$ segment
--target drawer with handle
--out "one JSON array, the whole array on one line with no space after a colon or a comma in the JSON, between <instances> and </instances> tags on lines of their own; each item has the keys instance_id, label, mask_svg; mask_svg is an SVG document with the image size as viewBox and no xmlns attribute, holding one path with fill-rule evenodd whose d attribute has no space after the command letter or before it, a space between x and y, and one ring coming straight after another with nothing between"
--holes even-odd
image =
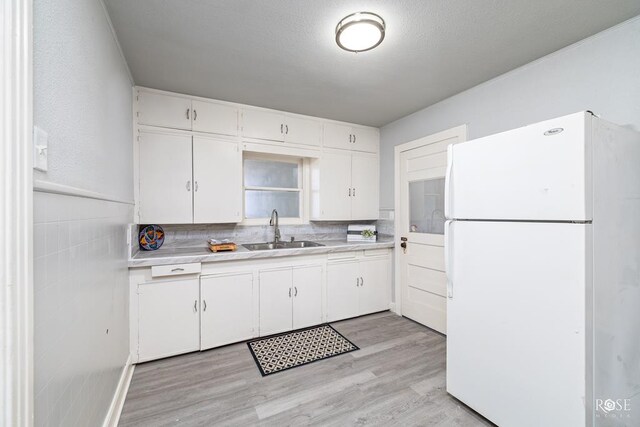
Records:
<instances>
[{"instance_id":1,"label":"drawer with handle","mask_svg":"<svg viewBox=\"0 0 640 427\"><path fill-rule=\"evenodd\" d=\"M181 275L192 274L197 274L201 272L201 263L188 263L184 264L165 265L159 266L152 266L151 271L152 277L161 277Z\"/></svg>"}]
</instances>

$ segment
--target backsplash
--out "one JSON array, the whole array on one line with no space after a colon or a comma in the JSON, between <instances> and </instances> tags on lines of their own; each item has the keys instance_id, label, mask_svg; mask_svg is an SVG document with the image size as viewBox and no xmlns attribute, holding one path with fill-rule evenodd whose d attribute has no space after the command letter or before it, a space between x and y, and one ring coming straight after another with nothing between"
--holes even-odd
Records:
<instances>
[{"instance_id":1,"label":"backsplash","mask_svg":"<svg viewBox=\"0 0 640 427\"><path fill-rule=\"evenodd\" d=\"M181 247L206 246L207 239L229 239L237 243L262 242L273 240L274 228L268 225L258 225L248 226L232 224L183 224L181 225L162 225L165 232L165 241L163 247ZM334 240L346 238L348 224L376 224L379 235L393 235L393 221L380 220L378 221L346 221L324 222L312 222L308 224L292 225L280 225L281 239L286 242L293 237L297 240ZM134 225L131 229L132 241L132 254L138 251L137 237L138 226Z\"/></svg>"}]
</instances>

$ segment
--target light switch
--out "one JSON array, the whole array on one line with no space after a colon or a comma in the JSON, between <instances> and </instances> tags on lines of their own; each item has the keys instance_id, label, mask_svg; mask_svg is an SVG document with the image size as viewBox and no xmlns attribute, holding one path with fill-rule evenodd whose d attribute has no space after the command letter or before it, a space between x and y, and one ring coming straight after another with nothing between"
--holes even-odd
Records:
<instances>
[{"instance_id":1,"label":"light switch","mask_svg":"<svg viewBox=\"0 0 640 427\"><path fill-rule=\"evenodd\" d=\"M48 133L34 125L33 134L33 168L42 171L46 172L48 169Z\"/></svg>"}]
</instances>

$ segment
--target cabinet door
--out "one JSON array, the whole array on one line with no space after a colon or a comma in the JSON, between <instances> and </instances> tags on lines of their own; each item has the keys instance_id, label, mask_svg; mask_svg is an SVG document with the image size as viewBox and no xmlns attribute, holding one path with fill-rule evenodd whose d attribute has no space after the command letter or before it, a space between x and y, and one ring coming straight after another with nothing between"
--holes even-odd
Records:
<instances>
[{"instance_id":1,"label":"cabinet door","mask_svg":"<svg viewBox=\"0 0 640 427\"><path fill-rule=\"evenodd\" d=\"M191 100L187 98L147 92L142 91L138 93L138 123L146 125L155 126L178 129L191 130L191 121L192 117L191 104Z\"/></svg>"},{"instance_id":2,"label":"cabinet door","mask_svg":"<svg viewBox=\"0 0 640 427\"><path fill-rule=\"evenodd\" d=\"M361 151L375 153L379 153L379 133L378 129L372 128L353 128L353 139L352 149L357 151Z\"/></svg>"},{"instance_id":3,"label":"cabinet door","mask_svg":"<svg viewBox=\"0 0 640 427\"><path fill-rule=\"evenodd\" d=\"M319 197L313 202L319 204L319 209L312 210L319 213L319 219L328 220L351 220L351 156L350 152L324 152L319 162Z\"/></svg>"},{"instance_id":4,"label":"cabinet door","mask_svg":"<svg viewBox=\"0 0 640 427\"><path fill-rule=\"evenodd\" d=\"M254 322L253 291L253 273L239 273L226 275L208 276L202 276L200 280L201 316L201 323L200 346L202 350L249 339L255 336Z\"/></svg>"},{"instance_id":5,"label":"cabinet door","mask_svg":"<svg viewBox=\"0 0 640 427\"><path fill-rule=\"evenodd\" d=\"M358 307L358 261L338 263L330 263L327 267L327 313L329 322L357 316L359 314Z\"/></svg>"},{"instance_id":6,"label":"cabinet door","mask_svg":"<svg viewBox=\"0 0 640 427\"><path fill-rule=\"evenodd\" d=\"M242 134L245 137L277 141L284 141L284 114L266 111L246 109L242 112L243 117Z\"/></svg>"},{"instance_id":7,"label":"cabinet door","mask_svg":"<svg viewBox=\"0 0 640 427\"><path fill-rule=\"evenodd\" d=\"M166 134L151 132L141 132L139 144L139 201L140 223L157 223L161 224L182 223L189 223L193 222L192 207L192 143L191 136Z\"/></svg>"},{"instance_id":8,"label":"cabinet door","mask_svg":"<svg viewBox=\"0 0 640 427\"><path fill-rule=\"evenodd\" d=\"M324 123L323 143L324 147L344 149L349 150L353 149L353 135L351 126L331 123Z\"/></svg>"},{"instance_id":9,"label":"cabinet door","mask_svg":"<svg viewBox=\"0 0 640 427\"><path fill-rule=\"evenodd\" d=\"M297 329L315 325L322 323L322 265L297 268L294 268L292 273L293 293L293 329Z\"/></svg>"},{"instance_id":10,"label":"cabinet door","mask_svg":"<svg viewBox=\"0 0 640 427\"><path fill-rule=\"evenodd\" d=\"M259 316L260 322L260 335L264 336L290 330L292 329L292 272L291 268L279 270L262 271L259 273L260 287L260 312Z\"/></svg>"},{"instance_id":11,"label":"cabinet door","mask_svg":"<svg viewBox=\"0 0 640 427\"><path fill-rule=\"evenodd\" d=\"M236 141L193 136L193 175L194 179L193 218L193 223L233 223L241 221L242 201L242 154Z\"/></svg>"},{"instance_id":12,"label":"cabinet door","mask_svg":"<svg viewBox=\"0 0 640 427\"><path fill-rule=\"evenodd\" d=\"M184 353L199 350L199 287L198 278L172 281L146 283L138 285L138 350L140 362Z\"/></svg>"},{"instance_id":13,"label":"cabinet door","mask_svg":"<svg viewBox=\"0 0 640 427\"><path fill-rule=\"evenodd\" d=\"M386 256L360 260L359 265L360 284L358 297L359 315L388 310L391 299L390 257Z\"/></svg>"},{"instance_id":14,"label":"cabinet door","mask_svg":"<svg viewBox=\"0 0 640 427\"><path fill-rule=\"evenodd\" d=\"M317 121L293 116L285 116L285 142L315 146L320 146L321 134L321 123Z\"/></svg>"},{"instance_id":15,"label":"cabinet door","mask_svg":"<svg viewBox=\"0 0 640 427\"><path fill-rule=\"evenodd\" d=\"M233 136L238 136L238 108L228 105L192 100L193 118L192 127L193 131L205 132Z\"/></svg>"},{"instance_id":16,"label":"cabinet door","mask_svg":"<svg viewBox=\"0 0 640 427\"><path fill-rule=\"evenodd\" d=\"M352 158L351 180L352 184L352 219L377 219L379 215L379 163L377 155L362 153L353 153Z\"/></svg>"}]
</instances>

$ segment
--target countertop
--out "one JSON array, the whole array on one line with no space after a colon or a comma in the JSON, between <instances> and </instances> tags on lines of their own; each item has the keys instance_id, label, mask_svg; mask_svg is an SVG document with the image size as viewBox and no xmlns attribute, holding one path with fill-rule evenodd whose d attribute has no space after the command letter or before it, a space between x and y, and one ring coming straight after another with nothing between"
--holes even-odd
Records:
<instances>
[{"instance_id":1,"label":"countertop","mask_svg":"<svg viewBox=\"0 0 640 427\"><path fill-rule=\"evenodd\" d=\"M344 239L340 240L312 240L325 246L317 247L250 251L239 244L237 251L213 253L202 242L196 245L178 247L169 245L154 251L139 251L129 259L128 267L146 267L150 266L200 262L204 263L237 260L274 258L292 256L312 255L369 249L394 248L394 238L390 236L379 236L377 242L348 242Z\"/></svg>"}]
</instances>

